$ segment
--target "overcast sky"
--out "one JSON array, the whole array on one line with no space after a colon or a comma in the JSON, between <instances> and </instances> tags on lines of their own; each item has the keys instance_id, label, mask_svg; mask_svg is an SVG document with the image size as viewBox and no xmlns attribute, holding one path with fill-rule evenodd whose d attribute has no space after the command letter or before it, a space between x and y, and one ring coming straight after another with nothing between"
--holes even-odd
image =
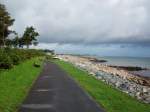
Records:
<instances>
[{"instance_id":1,"label":"overcast sky","mask_svg":"<svg viewBox=\"0 0 150 112\"><path fill-rule=\"evenodd\" d=\"M1 0L6 6L8 10L11 14L16 20L13 27L20 35L24 31L25 27L32 25L37 29L40 34L38 48L45 48L54 49L58 52L65 53L75 53L94 54L103 55L132 56L150 56L150 0Z\"/></svg>"}]
</instances>

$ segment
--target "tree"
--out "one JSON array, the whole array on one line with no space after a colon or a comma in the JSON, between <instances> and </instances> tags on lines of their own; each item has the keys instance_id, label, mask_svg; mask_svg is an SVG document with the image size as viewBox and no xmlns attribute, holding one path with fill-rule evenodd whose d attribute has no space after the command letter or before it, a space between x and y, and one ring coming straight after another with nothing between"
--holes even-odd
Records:
<instances>
[{"instance_id":1,"label":"tree","mask_svg":"<svg viewBox=\"0 0 150 112\"><path fill-rule=\"evenodd\" d=\"M13 44L13 40L9 39L6 39L5 41L5 45L8 47L12 47Z\"/></svg>"},{"instance_id":2,"label":"tree","mask_svg":"<svg viewBox=\"0 0 150 112\"><path fill-rule=\"evenodd\" d=\"M23 48L24 42L23 43L23 38L19 38L19 48Z\"/></svg>"},{"instance_id":3,"label":"tree","mask_svg":"<svg viewBox=\"0 0 150 112\"><path fill-rule=\"evenodd\" d=\"M35 37L39 36L39 33L35 31L35 27L34 29L31 25L31 27L27 27L23 35L22 40L23 45L24 45L28 46L26 47L29 48L29 46L33 44L34 41L34 43L37 42L37 38Z\"/></svg>"},{"instance_id":4,"label":"tree","mask_svg":"<svg viewBox=\"0 0 150 112\"><path fill-rule=\"evenodd\" d=\"M16 33L16 37L12 40L13 42L12 41L14 48L17 48L19 45L20 40L18 35Z\"/></svg>"},{"instance_id":5,"label":"tree","mask_svg":"<svg viewBox=\"0 0 150 112\"><path fill-rule=\"evenodd\" d=\"M12 26L15 20L11 18L10 14L8 13L5 7L5 5L1 4L0 5L0 47L4 47L6 45L6 41L9 34L13 32L10 30L9 29L10 26Z\"/></svg>"}]
</instances>

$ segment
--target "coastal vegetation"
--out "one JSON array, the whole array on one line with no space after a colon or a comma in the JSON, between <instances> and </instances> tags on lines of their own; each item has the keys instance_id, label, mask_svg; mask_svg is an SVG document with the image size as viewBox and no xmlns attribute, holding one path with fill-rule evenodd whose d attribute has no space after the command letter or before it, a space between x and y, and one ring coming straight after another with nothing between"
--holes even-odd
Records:
<instances>
[{"instance_id":1,"label":"coastal vegetation","mask_svg":"<svg viewBox=\"0 0 150 112\"><path fill-rule=\"evenodd\" d=\"M41 56L41 52L34 50L28 50L20 49L18 48L23 48L25 45L28 49L29 47L29 46L33 44L33 45L37 45L38 43L37 38L39 35L39 33L34 30L36 29L32 26L28 27L27 26L22 36L19 37L15 30L11 30L10 26L11 27L14 23L15 19L12 18L10 14L7 10L5 6L6 5L0 4L0 69L7 69L12 68L13 65L17 65L18 64L24 60L29 59L35 56L39 56L39 53Z\"/></svg>"},{"instance_id":2,"label":"coastal vegetation","mask_svg":"<svg viewBox=\"0 0 150 112\"><path fill-rule=\"evenodd\" d=\"M10 26L11 27L12 26L15 20L16 19L13 19L7 10L5 6L6 5L0 4L0 69L9 69L13 67L13 65L17 65L24 61L25 60L30 59L34 57L42 56L45 53L43 53L39 50L34 50L21 49L19 48L23 48L25 45L28 49L31 44L36 45L38 44L37 38L39 35L39 33L34 30L36 29L32 26L28 27L27 26L23 34L19 37L15 30L11 30Z\"/></svg>"},{"instance_id":3,"label":"coastal vegetation","mask_svg":"<svg viewBox=\"0 0 150 112\"><path fill-rule=\"evenodd\" d=\"M97 103L103 106L106 110L106 111L111 112L150 112L150 106L149 104L145 104L139 101L116 89L109 85L108 85L101 81L96 79L90 75L86 72L79 69L75 67L71 64L60 60L55 60L56 65L57 64L69 74L67 75L71 75L71 77L75 79L84 90L88 92L89 95L93 97L93 99L95 99Z\"/></svg>"},{"instance_id":4,"label":"coastal vegetation","mask_svg":"<svg viewBox=\"0 0 150 112\"><path fill-rule=\"evenodd\" d=\"M6 48L4 49L0 49L0 69L9 69L13 67L15 65L17 65L26 60L30 59L34 57L38 57L46 55L45 54L43 51L39 50L29 49L31 50L27 49L16 49Z\"/></svg>"}]
</instances>

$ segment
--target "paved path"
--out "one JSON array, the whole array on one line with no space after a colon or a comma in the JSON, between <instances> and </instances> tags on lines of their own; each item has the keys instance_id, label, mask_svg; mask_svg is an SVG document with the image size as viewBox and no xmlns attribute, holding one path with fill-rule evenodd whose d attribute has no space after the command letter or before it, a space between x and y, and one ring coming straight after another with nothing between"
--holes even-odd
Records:
<instances>
[{"instance_id":1,"label":"paved path","mask_svg":"<svg viewBox=\"0 0 150 112\"><path fill-rule=\"evenodd\" d=\"M80 88L76 82L72 79L61 69L56 65L52 63L48 62L46 64L45 62L44 68L40 76L37 80L33 86L26 99L19 110L19 112L104 112L85 92Z\"/></svg>"}]
</instances>

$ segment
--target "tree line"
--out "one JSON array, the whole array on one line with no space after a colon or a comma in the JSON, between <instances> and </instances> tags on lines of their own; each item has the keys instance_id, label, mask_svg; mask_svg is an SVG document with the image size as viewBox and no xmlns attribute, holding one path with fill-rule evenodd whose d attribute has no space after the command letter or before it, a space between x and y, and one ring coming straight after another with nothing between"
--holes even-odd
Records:
<instances>
[{"instance_id":1,"label":"tree line","mask_svg":"<svg viewBox=\"0 0 150 112\"><path fill-rule=\"evenodd\" d=\"M5 6L6 5L0 4L0 48L10 47L19 48L23 48L25 45L28 49L30 45L35 45L35 47L38 43L37 38L39 35L39 34L33 26L27 27L26 28L23 34L21 35L23 36L19 36L16 32L16 31L11 30L10 27L14 24L15 20L15 19L12 18L10 14L7 10ZM8 36L11 34L16 35L13 38Z\"/></svg>"}]
</instances>

